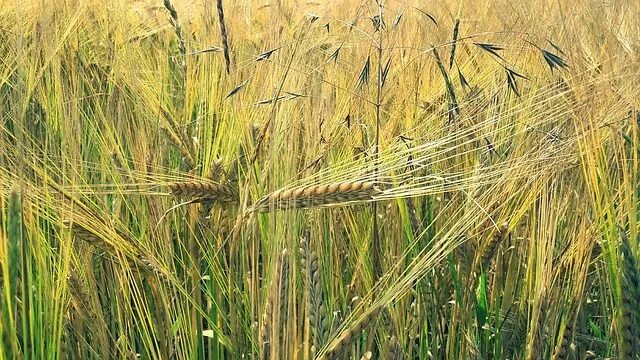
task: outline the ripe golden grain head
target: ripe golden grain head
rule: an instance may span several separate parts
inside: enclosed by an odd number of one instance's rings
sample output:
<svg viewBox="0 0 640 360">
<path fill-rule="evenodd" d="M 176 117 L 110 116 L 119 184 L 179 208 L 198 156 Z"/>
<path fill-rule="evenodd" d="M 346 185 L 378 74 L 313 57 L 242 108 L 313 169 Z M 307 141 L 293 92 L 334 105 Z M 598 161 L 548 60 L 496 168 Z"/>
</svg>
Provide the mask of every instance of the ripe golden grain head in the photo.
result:
<svg viewBox="0 0 640 360">
<path fill-rule="evenodd" d="M 194 182 L 181 182 L 168 185 L 170 191 L 174 196 L 184 198 L 190 198 L 196 202 L 206 202 L 211 201 L 229 203 L 236 203 L 238 200 L 237 192 L 232 188 L 228 186 L 219 184 L 192 181 Z"/>
<path fill-rule="evenodd" d="M 345 182 L 326 185 L 314 185 L 292 189 L 278 190 L 271 193 L 259 200 L 253 208 L 254 211 L 263 212 L 268 212 L 273 210 L 296 209 L 305 209 L 322 206 L 328 206 L 354 202 L 362 202 L 372 200 L 383 192 L 372 182 L 366 182 L 356 181 L 354 182 Z"/>
</svg>

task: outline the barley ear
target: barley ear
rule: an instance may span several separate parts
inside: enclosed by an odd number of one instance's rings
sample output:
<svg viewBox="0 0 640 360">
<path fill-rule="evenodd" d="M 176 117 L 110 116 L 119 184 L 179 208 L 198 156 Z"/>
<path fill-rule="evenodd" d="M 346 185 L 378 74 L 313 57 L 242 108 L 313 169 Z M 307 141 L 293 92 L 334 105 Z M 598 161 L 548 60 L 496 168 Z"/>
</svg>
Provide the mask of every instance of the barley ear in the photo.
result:
<svg viewBox="0 0 640 360">
<path fill-rule="evenodd" d="M 262 319 L 259 336 L 260 358 L 264 360 L 270 358 L 270 350 L 271 330 L 273 314 L 273 304 L 270 297 L 267 298 L 263 312 Z"/>
<path fill-rule="evenodd" d="M 280 334 L 280 338 L 284 339 L 283 333 L 285 325 L 287 320 L 288 314 L 288 301 L 287 294 L 288 292 L 289 258 L 287 249 L 284 249 L 280 254 L 278 259 L 279 273 L 280 273 L 278 287 L 279 311 L 277 319 L 279 320 Z"/>
<path fill-rule="evenodd" d="M 23 214 L 21 197 L 19 188 L 13 188 L 9 194 L 6 226 L 7 234 L 7 249 L 8 273 L 6 276 L 9 280 L 9 297 L 0 296 L 0 304 L 2 311 L 0 319 L 6 324 L 9 330 L 5 332 L 5 338 L 2 343 L 6 347 L 8 356 L 14 355 L 17 359 L 21 353 L 18 344 L 18 335 L 16 326 L 19 300 L 18 302 L 18 285 L 22 282 L 22 292 L 25 293 L 25 287 L 27 286 L 24 282 L 23 273 L 25 252 L 26 247 L 23 230 Z"/>
<path fill-rule="evenodd" d="M 317 350 L 323 346 L 330 332 L 330 322 L 328 316 L 328 312 L 324 300 L 320 276 L 319 261 L 316 251 L 311 251 L 307 234 L 307 238 L 302 239 L 300 245 L 300 251 L 303 275 L 309 315 L 309 320 L 312 337 L 312 348 Z"/>
<path fill-rule="evenodd" d="M 396 336 L 394 334 L 389 340 L 387 344 L 387 359 L 392 360 L 401 360 L 405 358 L 405 356 L 398 340 Z"/>
<path fill-rule="evenodd" d="M 333 340 L 325 351 L 321 355 L 319 359 L 322 360 L 331 360 L 338 359 L 347 348 L 353 344 L 353 343 L 362 333 L 377 317 L 383 309 L 383 305 L 377 305 L 348 328 L 344 330 L 339 334 L 337 339 Z"/>
<path fill-rule="evenodd" d="M 305 209 L 323 206 L 337 205 L 346 203 L 370 201 L 383 192 L 372 182 L 353 181 L 349 182 L 335 183 L 327 185 L 315 185 L 290 189 L 284 189 L 275 191 L 262 198 L 252 207 L 251 211 L 268 212 L 275 210 L 298 209 Z"/>
<path fill-rule="evenodd" d="M 553 353 L 552 360 L 564 360 L 569 358 L 569 354 L 573 337 L 575 324 L 575 314 L 572 314 L 567 317 L 566 322 L 563 327 L 559 335 L 558 342 L 555 348 Z"/>
<path fill-rule="evenodd" d="M 632 251 L 630 242 L 624 229 L 619 229 L 621 239 L 620 250 L 621 256 L 620 286 L 621 295 L 620 293 L 621 309 L 618 324 L 619 348 L 619 358 L 623 360 L 630 359 L 636 359 L 636 354 L 640 354 L 640 332 L 638 328 L 638 310 L 640 294 L 639 293 L 639 283 L 640 277 L 638 268 Z"/>
<path fill-rule="evenodd" d="M 288 285 L 288 256 L 287 249 L 284 249 L 279 255 L 276 263 L 276 267 L 269 287 L 261 324 L 259 336 L 260 358 L 264 360 L 270 358 L 274 349 L 276 337 L 279 336 L 277 329 L 279 328 L 283 313 L 286 315 L 286 296 Z"/>
<path fill-rule="evenodd" d="M 164 268 L 158 263 L 154 257 L 148 255 L 131 239 L 122 232 L 116 230 L 112 235 L 121 239 L 125 249 L 121 252 L 125 256 L 125 260 L 131 271 L 136 272 L 140 270 L 149 275 L 155 275 L 166 284 L 176 283 L 175 278 Z M 120 251 L 109 242 L 104 239 L 104 234 L 99 234 L 79 223 L 65 220 L 65 225 L 69 226 L 73 235 L 78 239 L 98 248 L 109 254 L 112 260 L 117 263 L 119 258 Z"/>
<path fill-rule="evenodd" d="M 489 240 L 482 250 L 481 256 L 478 264 L 482 267 L 482 271 L 487 271 L 491 263 L 494 258 L 501 243 L 505 240 L 508 233 L 508 224 L 504 223 Z"/>
<path fill-rule="evenodd" d="M 21 197 L 18 189 L 14 188 L 9 194 L 8 211 L 7 231 L 8 249 L 9 276 L 10 282 L 10 301 L 15 301 L 17 294 L 17 287 L 21 274 L 23 239 L 22 216 L 22 208 Z"/>
<path fill-rule="evenodd" d="M 224 185 L 204 182 L 190 181 L 188 182 L 181 182 L 169 184 L 168 187 L 171 194 L 180 198 L 190 198 L 191 203 L 204 202 L 238 203 L 238 195 L 234 188 Z"/>
</svg>

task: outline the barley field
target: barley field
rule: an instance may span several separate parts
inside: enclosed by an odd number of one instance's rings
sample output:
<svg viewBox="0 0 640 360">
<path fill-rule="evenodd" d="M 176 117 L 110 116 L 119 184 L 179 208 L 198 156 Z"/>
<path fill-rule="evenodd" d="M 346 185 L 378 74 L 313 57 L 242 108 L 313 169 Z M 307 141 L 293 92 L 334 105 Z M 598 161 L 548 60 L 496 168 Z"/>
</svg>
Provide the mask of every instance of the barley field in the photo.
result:
<svg viewBox="0 0 640 360">
<path fill-rule="evenodd" d="M 2 0 L 0 8 L 0 359 L 577 359 L 640 359 L 640 1 L 631 0 L 431 0 L 206 0 L 192 1 Z"/>
</svg>

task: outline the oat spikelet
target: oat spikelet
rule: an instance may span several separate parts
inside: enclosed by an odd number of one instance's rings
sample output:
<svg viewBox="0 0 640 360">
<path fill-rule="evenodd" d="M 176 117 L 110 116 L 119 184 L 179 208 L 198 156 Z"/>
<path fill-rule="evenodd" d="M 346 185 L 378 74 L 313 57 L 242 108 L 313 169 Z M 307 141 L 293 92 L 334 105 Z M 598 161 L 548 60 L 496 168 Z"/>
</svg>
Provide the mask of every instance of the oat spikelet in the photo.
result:
<svg viewBox="0 0 640 360">
<path fill-rule="evenodd" d="M 455 53 L 457 45 L 459 31 L 460 25 L 460 21 L 459 17 L 456 17 L 453 30 L 453 41 L 450 52 L 449 61 L 449 70 L 451 70 L 453 66 L 455 57 Z"/>
<path fill-rule="evenodd" d="M 168 185 L 170 191 L 174 196 L 184 198 L 192 198 L 196 202 L 205 202 L 212 201 L 230 203 L 236 203 L 238 200 L 237 192 L 233 188 L 223 185 L 212 183 L 194 182 L 181 182 Z"/>
<path fill-rule="evenodd" d="M 229 52 L 230 52 L 229 45 L 229 40 L 228 33 L 224 17 L 224 11 L 223 7 L 222 0 L 217 0 L 217 4 L 218 18 L 220 26 L 222 42 L 223 46 L 223 51 L 225 62 L 225 66 L 227 74 L 229 74 L 231 65 L 230 57 Z"/>
<path fill-rule="evenodd" d="M 181 66 L 183 74 L 183 81 L 186 76 L 186 45 L 183 34 L 181 26 L 178 19 L 178 14 L 171 0 L 164 0 L 164 5 L 169 13 L 169 20 L 174 29 L 177 39 L 178 45 L 178 49 L 180 53 L 181 59 Z"/>
<path fill-rule="evenodd" d="M 332 205 L 349 202 L 373 200 L 375 196 L 382 193 L 380 189 L 372 182 L 366 182 L 357 181 L 353 182 L 334 183 L 329 185 L 315 185 L 285 190 L 279 190 L 267 195 L 258 201 L 253 208 L 254 211 L 263 212 L 268 212 L 272 210 L 282 210 L 291 208 L 300 209 L 305 209 L 315 207 Z"/>
<path fill-rule="evenodd" d="M 322 360 L 331 360 L 338 359 L 343 352 L 362 334 L 363 330 L 369 326 L 377 317 L 383 309 L 383 305 L 377 305 L 368 313 L 357 321 L 349 328 L 342 331 L 338 338 L 331 343 L 328 348 L 319 359 Z"/>
<path fill-rule="evenodd" d="M 323 294 L 320 276 L 318 256 L 316 252 L 310 250 L 309 242 L 304 237 L 301 241 L 300 250 L 303 275 L 309 310 L 309 319 L 312 336 L 313 349 L 316 350 L 321 348 L 329 335 L 330 325 L 327 308 L 323 300 Z"/>
<path fill-rule="evenodd" d="M 620 340 L 619 349 L 619 358 L 623 360 L 630 359 L 636 359 L 635 354 L 640 354 L 640 336 L 638 326 L 638 310 L 640 294 L 639 291 L 639 285 L 640 277 L 637 265 L 633 255 L 629 240 L 624 230 L 620 229 L 621 242 L 620 249 L 622 257 L 621 262 L 620 280 L 621 286 L 621 311 L 618 331 Z"/>
</svg>

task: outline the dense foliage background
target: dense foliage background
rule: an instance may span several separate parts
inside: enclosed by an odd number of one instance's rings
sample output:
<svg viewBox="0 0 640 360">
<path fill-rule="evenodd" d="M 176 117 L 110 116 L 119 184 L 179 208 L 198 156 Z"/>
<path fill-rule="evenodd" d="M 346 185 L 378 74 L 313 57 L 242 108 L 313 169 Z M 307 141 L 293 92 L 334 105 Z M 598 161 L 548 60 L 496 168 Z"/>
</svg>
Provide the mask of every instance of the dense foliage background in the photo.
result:
<svg viewBox="0 0 640 360">
<path fill-rule="evenodd" d="M 640 123 L 640 1 L 529 1 L 290 1 L 28 1 L 2 1 L 0 20 L 0 358 L 290 359 L 554 359 L 639 358 Z"/>
</svg>

